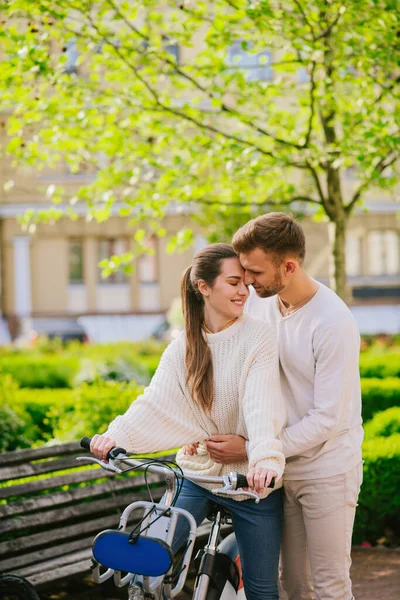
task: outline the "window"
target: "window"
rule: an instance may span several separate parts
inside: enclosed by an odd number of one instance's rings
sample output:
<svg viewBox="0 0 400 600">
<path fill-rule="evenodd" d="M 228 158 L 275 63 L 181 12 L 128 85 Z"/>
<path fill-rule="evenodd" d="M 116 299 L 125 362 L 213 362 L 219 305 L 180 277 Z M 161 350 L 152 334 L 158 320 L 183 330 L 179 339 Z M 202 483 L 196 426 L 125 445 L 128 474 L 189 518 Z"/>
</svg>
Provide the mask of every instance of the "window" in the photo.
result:
<svg viewBox="0 0 400 600">
<path fill-rule="evenodd" d="M 300 84 L 304 84 L 309 82 L 310 80 L 310 76 L 306 68 L 302 66 L 297 69 L 296 76 L 297 82 Z"/>
<path fill-rule="evenodd" d="M 82 240 L 76 239 L 71 239 L 69 242 L 69 283 L 76 284 L 83 283 L 84 278 L 83 271 L 83 245 Z"/>
<path fill-rule="evenodd" d="M 138 262 L 138 268 L 139 282 L 146 284 L 156 283 L 158 280 L 157 259 L 156 250 L 156 241 L 157 240 L 153 239 L 148 242 L 148 246 L 152 253 L 150 254 L 144 254 L 139 257 Z"/>
<path fill-rule="evenodd" d="M 244 70 L 248 81 L 272 81 L 273 73 L 271 65 L 271 54 L 268 49 L 258 53 L 251 53 L 251 44 L 238 40 L 231 45 L 228 51 L 228 62 L 233 68 L 237 69 Z"/>
<path fill-rule="evenodd" d="M 180 55 L 179 50 L 179 45 L 176 43 L 167 43 L 166 42 L 165 49 L 171 56 L 171 57 L 175 59 L 176 63 L 179 63 L 179 59 Z"/>
<path fill-rule="evenodd" d="M 371 231 L 368 235 L 368 247 L 369 269 L 371 275 L 379 276 L 380 275 L 397 275 L 400 271 L 400 254 L 399 235 L 397 231 L 393 230 L 377 230 Z"/>
<path fill-rule="evenodd" d="M 79 55 L 78 53 L 76 41 L 75 39 L 70 39 L 63 50 L 63 54 L 68 58 L 64 64 L 65 72 L 69 74 L 76 73 L 78 72 L 77 65 L 77 60 Z"/>
<path fill-rule="evenodd" d="M 129 244 L 128 239 L 120 238 L 104 238 L 99 240 L 98 249 L 98 263 L 106 259 L 110 260 L 112 256 L 121 255 L 129 251 Z M 127 279 L 127 274 L 120 270 L 110 274 L 106 279 L 101 277 L 102 268 L 99 266 L 99 272 L 98 279 L 100 283 L 111 284 L 122 283 L 126 283 Z"/>
<path fill-rule="evenodd" d="M 359 236 L 356 236 L 349 233 L 346 239 L 346 270 L 348 276 L 356 276 L 360 275 L 361 271 L 361 241 Z"/>
</svg>

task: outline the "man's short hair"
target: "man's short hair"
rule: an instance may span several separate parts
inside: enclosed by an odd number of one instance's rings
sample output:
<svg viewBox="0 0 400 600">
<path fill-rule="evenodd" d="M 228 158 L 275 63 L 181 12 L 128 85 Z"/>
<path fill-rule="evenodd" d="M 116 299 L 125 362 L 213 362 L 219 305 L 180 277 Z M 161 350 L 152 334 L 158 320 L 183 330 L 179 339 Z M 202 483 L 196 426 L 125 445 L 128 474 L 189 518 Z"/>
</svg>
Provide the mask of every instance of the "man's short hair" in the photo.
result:
<svg viewBox="0 0 400 600">
<path fill-rule="evenodd" d="M 285 213 L 275 212 L 271 212 L 253 219 L 240 228 L 235 234 L 232 241 L 234 249 L 238 254 L 243 253 L 247 253 L 257 248 L 261 249 L 266 253 L 272 253 L 280 261 L 290 255 L 296 255 L 302 262 L 305 257 L 305 236 L 302 228 L 291 215 Z"/>
</svg>

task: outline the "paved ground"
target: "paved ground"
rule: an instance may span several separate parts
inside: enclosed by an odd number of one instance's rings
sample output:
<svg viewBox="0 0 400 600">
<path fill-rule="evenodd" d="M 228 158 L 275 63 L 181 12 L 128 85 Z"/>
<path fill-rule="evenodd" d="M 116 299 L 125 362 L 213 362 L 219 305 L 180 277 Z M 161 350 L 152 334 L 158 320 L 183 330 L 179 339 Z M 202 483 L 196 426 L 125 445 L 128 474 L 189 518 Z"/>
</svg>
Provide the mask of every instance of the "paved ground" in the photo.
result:
<svg viewBox="0 0 400 600">
<path fill-rule="evenodd" d="M 400 550 L 354 549 L 352 570 L 353 588 L 355 600 L 398 600 L 400 596 Z M 49 594 L 41 593 L 41 600 L 94 600 L 102 597 L 111 600 L 127 599 L 126 590 L 115 590 L 110 588 L 104 596 L 96 585 L 87 578 L 83 580 L 75 580 L 66 584 L 55 593 Z M 189 596 L 182 594 L 178 600 L 188 600 Z"/>
</svg>

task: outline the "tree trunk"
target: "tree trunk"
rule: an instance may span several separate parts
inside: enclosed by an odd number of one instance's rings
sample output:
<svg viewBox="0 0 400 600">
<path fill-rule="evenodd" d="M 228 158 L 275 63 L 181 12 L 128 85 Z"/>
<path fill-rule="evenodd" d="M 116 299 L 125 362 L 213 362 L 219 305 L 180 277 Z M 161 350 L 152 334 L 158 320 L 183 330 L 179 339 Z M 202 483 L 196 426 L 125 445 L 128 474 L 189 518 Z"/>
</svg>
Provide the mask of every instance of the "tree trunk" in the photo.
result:
<svg viewBox="0 0 400 600">
<path fill-rule="evenodd" d="M 330 281 L 330 285 L 341 298 L 348 304 L 351 299 L 351 294 L 350 289 L 347 283 L 346 266 L 346 239 L 347 217 L 343 214 L 333 219 L 331 218 L 329 225 L 329 233 L 331 248 Z"/>
</svg>

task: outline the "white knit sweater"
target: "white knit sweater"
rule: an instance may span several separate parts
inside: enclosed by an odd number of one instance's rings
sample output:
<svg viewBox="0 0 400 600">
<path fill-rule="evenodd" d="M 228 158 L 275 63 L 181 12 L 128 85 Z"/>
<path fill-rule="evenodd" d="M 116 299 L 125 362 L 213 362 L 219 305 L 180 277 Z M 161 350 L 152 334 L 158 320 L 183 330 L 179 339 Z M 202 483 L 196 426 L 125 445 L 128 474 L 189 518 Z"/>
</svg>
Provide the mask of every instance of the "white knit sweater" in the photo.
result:
<svg viewBox="0 0 400 600">
<path fill-rule="evenodd" d="M 198 454 L 193 456 L 184 455 L 182 450 L 178 451 L 177 462 L 185 471 L 205 475 L 220 475 L 235 471 L 246 475 L 250 464 L 275 470 L 281 479 L 285 463 L 281 442 L 276 439 L 284 424 L 286 415 L 280 392 L 278 352 L 274 329 L 266 323 L 244 315 L 228 328 L 215 334 L 205 334 L 212 353 L 214 376 L 214 399 L 210 414 L 205 414 L 194 400 L 186 383 L 185 352 L 185 337 L 183 333 L 167 347 L 151 383 L 122 416 L 118 416 L 110 425 L 106 434 L 131 453 L 155 452 L 196 442 L 200 443 Z M 202 442 L 214 434 L 238 434 L 249 440 L 248 449 L 249 461 L 222 465 L 212 460 Z M 244 499 L 238 495 L 235 499 Z"/>
</svg>

